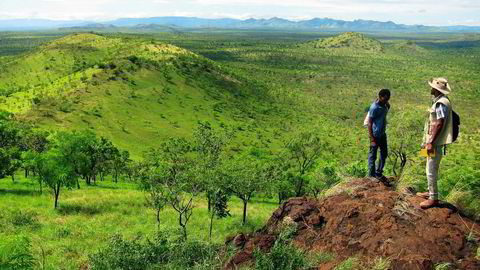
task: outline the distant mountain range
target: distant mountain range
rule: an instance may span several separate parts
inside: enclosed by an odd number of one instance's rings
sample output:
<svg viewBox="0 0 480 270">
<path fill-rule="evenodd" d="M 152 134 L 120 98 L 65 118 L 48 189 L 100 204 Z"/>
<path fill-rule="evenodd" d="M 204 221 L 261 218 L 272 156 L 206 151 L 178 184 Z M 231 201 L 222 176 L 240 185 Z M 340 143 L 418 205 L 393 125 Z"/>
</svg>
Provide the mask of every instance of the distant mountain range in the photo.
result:
<svg viewBox="0 0 480 270">
<path fill-rule="evenodd" d="M 397 24 L 391 21 L 384 22 L 369 20 L 360 20 L 349 21 L 326 18 L 314 18 L 309 20 L 295 21 L 274 17 L 269 19 L 250 19 L 242 20 L 226 18 L 222 19 L 210 19 L 191 17 L 152 17 L 150 18 L 124 18 L 103 22 L 73 21 L 60 21 L 37 19 L 22 19 L 0 20 L 0 30 L 33 30 L 63 28 L 84 29 L 89 28 L 94 29 L 113 28 L 118 27 L 148 29 L 154 30 L 163 28 L 159 26 L 182 28 L 215 28 L 238 29 L 279 29 L 302 30 L 330 30 L 334 31 L 339 30 L 344 31 L 348 30 L 361 31 L 389 31 L 412 32 L 456 32 L 460 31 L 469 32 L 480 32 L 480 26 L 435 26 L 413 25 Z"/>
</svg>

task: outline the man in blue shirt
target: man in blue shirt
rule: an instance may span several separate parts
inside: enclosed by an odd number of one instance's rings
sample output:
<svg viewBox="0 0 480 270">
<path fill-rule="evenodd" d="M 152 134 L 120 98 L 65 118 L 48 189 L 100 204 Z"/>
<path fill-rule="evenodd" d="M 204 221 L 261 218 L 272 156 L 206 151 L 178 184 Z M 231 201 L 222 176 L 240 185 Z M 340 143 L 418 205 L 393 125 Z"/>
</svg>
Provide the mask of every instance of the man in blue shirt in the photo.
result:
<svg viewBox="0 0 480 270">
<path fill-rule="evenodd" d="M 387 121 L 387 114 L 390 107 L 389 101 L 391 94 L 389 89 L 381 89 L 378 94 L 378 98 L 370 107 L 368 114 L 368 131 L 371 143 L 368 155 L 368 172 L 370 177 L 374 177 L 376 178 L 388 186 L 388 182 L 385 176 L 383 176 L 383 170 L 388 154 L 386 129 Z M 377 149 L 380 148 L 380 161 L 375 169 L 375 163 L 377 156 Z"/>
</svg>

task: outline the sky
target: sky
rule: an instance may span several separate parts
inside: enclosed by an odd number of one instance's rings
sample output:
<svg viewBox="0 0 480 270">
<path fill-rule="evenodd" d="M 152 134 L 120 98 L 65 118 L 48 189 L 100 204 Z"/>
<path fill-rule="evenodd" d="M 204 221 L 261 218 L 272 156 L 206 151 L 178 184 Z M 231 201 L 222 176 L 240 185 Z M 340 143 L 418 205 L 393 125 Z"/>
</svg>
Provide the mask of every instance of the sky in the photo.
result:
<svg viewBox="0 0 480 270">
<path fill-rule="evenodd" d="M 437 26 L 460 25 L 480 26 L 480 0 L 346 0 L 0 0 L 0 19 L 27 18 L 36 18 L 60 20 L 76 20 L 105 21 L 118 18 L 153 17 L 162 16 L 183 16 L 207 18 L 234 18 L 238 19 L 279 17 L 291 20 L 301 20 L 315 18 L 327 18 L 350 20 L 361 19 L 383 21 L 392 21 L 396 23 L 413 25 L 417 24 Z"/>
</svg>

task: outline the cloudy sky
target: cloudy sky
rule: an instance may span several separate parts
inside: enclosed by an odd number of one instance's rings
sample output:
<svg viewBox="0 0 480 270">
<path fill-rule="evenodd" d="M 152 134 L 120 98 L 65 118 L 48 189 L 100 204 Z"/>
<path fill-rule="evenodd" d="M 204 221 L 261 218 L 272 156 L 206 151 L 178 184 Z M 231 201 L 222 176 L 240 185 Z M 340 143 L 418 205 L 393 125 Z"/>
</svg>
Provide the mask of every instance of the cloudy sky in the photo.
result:
<svg viewBox="0 0 480 270">
<path fill-rule="evenodd" d="M 207 18 L 239 18 L 237 19 L 279 17 L 293 20 L 310 19 L 316 17 L 322 18 L 326 17 L 345 20 L 364 19 L 383 21 L 391 20 L 397 23 L 410 24 L 439 25 L 473 25 L 480 26 L 480 0 L 339 0 L 0 0 L 0 19 L 23 18 L 70 19 L 82 19 L 99 21 L 127 17 L 182 16 L 191 16 Z"/>
</svg>

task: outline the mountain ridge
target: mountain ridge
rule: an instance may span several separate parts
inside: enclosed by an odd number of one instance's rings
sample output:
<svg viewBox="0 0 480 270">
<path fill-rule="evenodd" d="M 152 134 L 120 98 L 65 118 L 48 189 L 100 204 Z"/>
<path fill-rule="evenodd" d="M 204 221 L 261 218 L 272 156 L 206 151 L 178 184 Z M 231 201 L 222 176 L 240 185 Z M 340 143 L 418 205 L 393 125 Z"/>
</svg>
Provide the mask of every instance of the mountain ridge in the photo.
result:
<svg viewBox="0 0 480 270">
<path fill-rule="evenodd" d="M 266 28 L 303 30 L 301 29 L 332 30 L 352 30 L 375 31 L 426 32 L 452 32 L 456 31 L 473 32 L 480 32 L 480 26 L 466 26 L 462 25 L 446 26 L 436 26 L 414 25 L 399 24 L 392 21 L 381 21 L 358 19 L 350 21 L 328 18 L 314 18 L 307 20 L 294 21 L 278 17 L 274 17 L 267 19 L 259 19 L 251 18 L 243 20 L 230 18 L 213 19 L 193 17 L 169 16 L 164 16 L 160 17 L 132 18 L 119 18 L 114 20 L 104 21 L 81 21 L 83 20 L 71 21 L 67 20 L 59 21 L 43 19 L 16 19 L 0 20 L 0 30 L 18 30 L 41 29 L 48 29 L 68 27 L 82 27 L 93 24 L 110 24 L 117 27 L 133 27 L 137 25 L 153 24 L 168 25 L 174 25 L 186 28 L 208 28 L 259 29 Z"/>
</svg>

